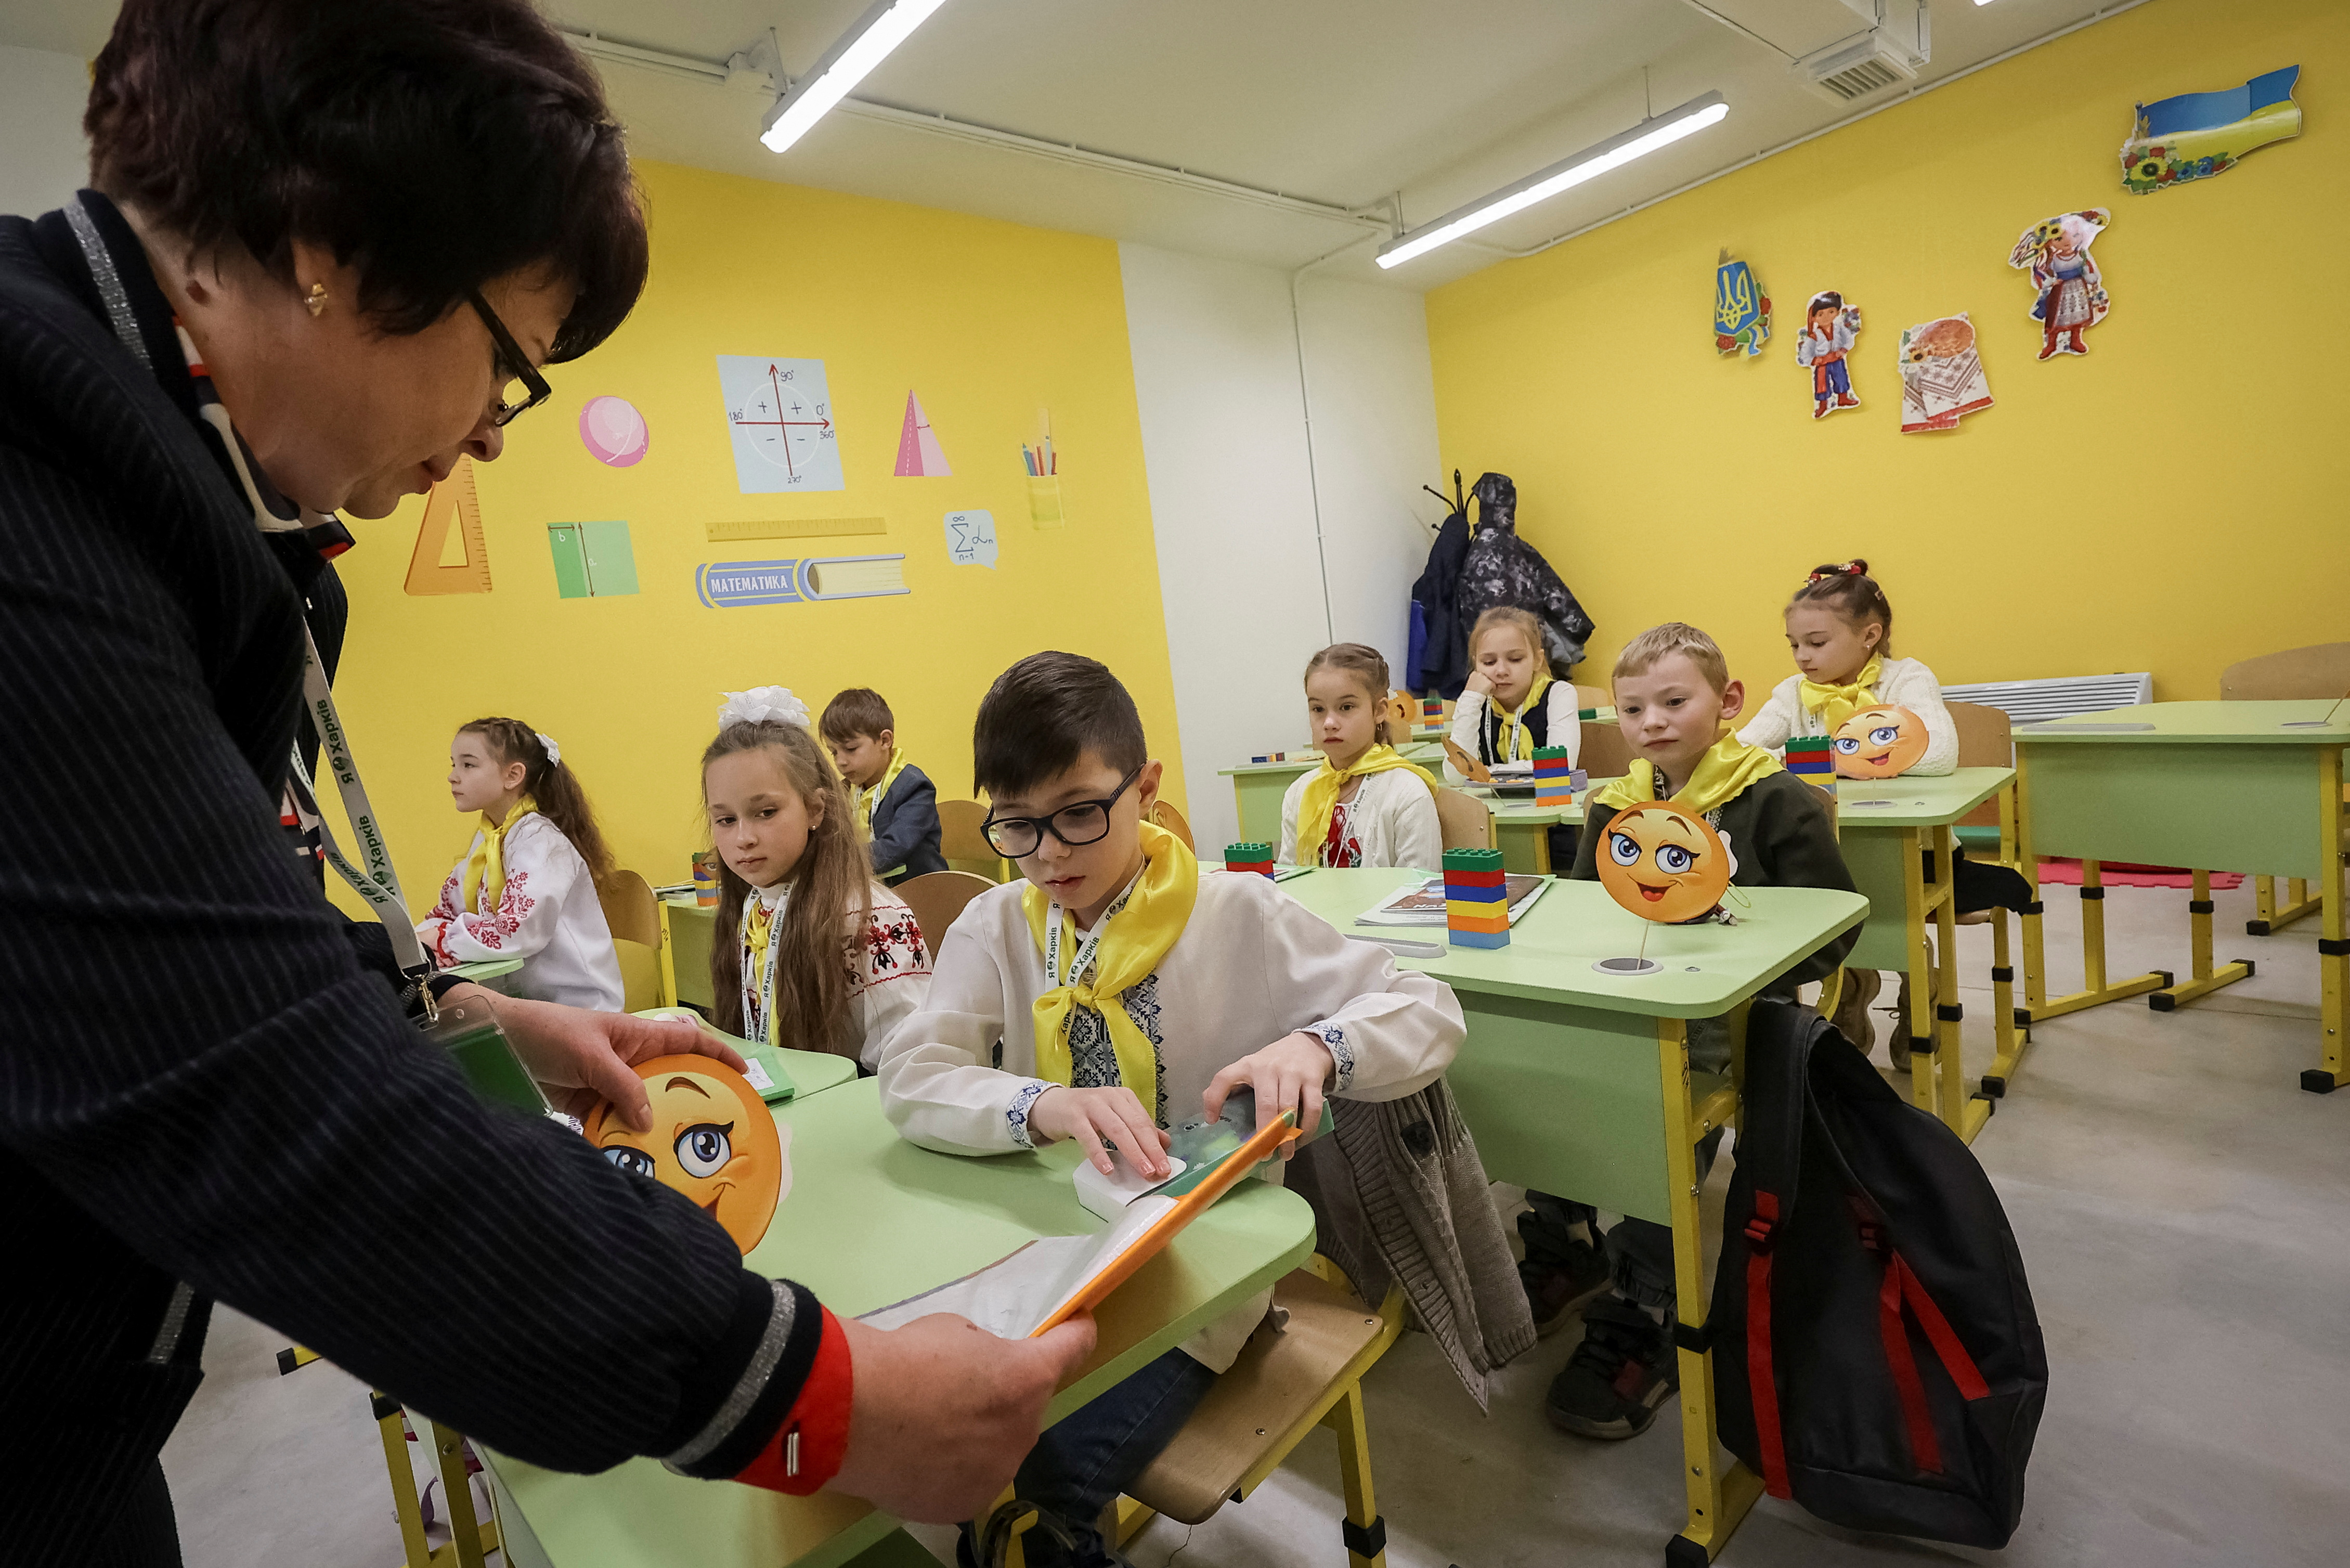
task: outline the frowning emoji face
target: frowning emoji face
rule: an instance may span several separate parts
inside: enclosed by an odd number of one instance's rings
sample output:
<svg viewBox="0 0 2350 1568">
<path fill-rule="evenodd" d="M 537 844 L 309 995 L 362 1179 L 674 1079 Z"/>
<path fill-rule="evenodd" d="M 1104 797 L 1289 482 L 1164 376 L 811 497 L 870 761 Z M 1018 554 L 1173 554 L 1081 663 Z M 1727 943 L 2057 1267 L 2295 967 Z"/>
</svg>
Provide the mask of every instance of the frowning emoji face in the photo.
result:
<svg viewBox="0 0 2350 1568">
<path fill-rule="evenodd" d="M 1675 924 L 1706 916 L 1719 905 L 1728 887 L 1731 867 L 1725 846 L 1703 817 L 1666 801 L 1629 805 L 1607 822 L 1596 857 L 1599 881 L 1618 904 L 1647 919 Z"/>
<path fill-rule="evenodd" d="M 675 1189 L 712 1216 L 747 1255 L 765 1233 L 788 1179 L 778 1127 L 757 1092 L 734 1070 L 705 1055 L 687 1054 L 660 1057 L 634 1066 L 646 1084 L 653 1119 L 653 1129 L 641 1135 L 627 1126 L 608 1104 L 598 1106 L 586 1120 L 585 1134 L 614 1166 Z"/>
<path fill-rule="evenodd" d="M 1922 758 L 1929 742 L 1924 723 L 1912 711 L 1898 706 L 1880 705 L 1857 710 L 1835 731 L 1833 742 L 1835 773 L 1842 777 L 1866 779 L 1891 778 L 1906 772 Z"/>
</svg>

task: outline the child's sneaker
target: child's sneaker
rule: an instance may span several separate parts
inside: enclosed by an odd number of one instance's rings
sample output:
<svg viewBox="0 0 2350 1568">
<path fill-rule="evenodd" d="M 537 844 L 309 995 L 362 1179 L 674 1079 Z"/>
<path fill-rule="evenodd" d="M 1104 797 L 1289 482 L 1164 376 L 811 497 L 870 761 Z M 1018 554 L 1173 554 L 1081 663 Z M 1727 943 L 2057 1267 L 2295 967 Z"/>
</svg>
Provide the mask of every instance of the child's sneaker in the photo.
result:
<svg viewBox="0 0 2350 1568">
<path fill-rule="evenodd" d="M 1569 1239 L 1563 1247 L 1564 1262 L 1529 1257 L 1519 1263 L 1518 1270 L 1539 1336 L 1547 1337 L 1564 1325 L 1578 1309 L 1607 1289 L 1612 1280 L 1611 1267 L 1602 1250 L 1580 1240 Z"/>
<path fill-rule="evenodd" d="M 1668 1330 L 1627 1299 L 1612 1294 L 1584 1308 L 1585 1338 L 1548 1391 L 1544 1412 L 1554 1426 L 1565 1432 L 1602 1440 L 1623 1440 L 1645 1431 L 1679 1386 L 1678 1359 Z"/>
</svg>

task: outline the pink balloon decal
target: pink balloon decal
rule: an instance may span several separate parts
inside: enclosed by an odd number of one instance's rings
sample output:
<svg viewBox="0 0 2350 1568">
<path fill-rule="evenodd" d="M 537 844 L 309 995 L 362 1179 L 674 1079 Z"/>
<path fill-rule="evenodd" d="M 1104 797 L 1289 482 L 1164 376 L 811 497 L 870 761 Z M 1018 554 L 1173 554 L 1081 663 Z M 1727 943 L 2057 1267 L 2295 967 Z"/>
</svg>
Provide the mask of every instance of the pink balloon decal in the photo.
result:
<svg viewBox="0 0 2350 1568">
<path fill-rule="evenodd" d="M 579 420 L 579 436 L 589 453 L 605 465 L 626 468 L 641 462 L 649 451 L 649 428 L 641 413 L 629 401 L 615 396 L 598 396 L 588 400 L 582 409 Z"/>
</svg>

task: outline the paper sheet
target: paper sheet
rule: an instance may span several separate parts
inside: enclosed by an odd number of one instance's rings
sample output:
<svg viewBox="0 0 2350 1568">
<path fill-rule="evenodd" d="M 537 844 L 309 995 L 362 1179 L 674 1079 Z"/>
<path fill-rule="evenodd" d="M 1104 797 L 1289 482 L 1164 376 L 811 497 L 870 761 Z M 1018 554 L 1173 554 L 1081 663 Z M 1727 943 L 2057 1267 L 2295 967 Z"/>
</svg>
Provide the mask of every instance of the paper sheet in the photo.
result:
<svg viewBox="0 0 2350 1568">
<path fill-rule="evenodd" d="M 963 1316 L 1002 1338 L 1023 1338 L 1114 1262 L 1178 1201 L 1173 1199 L 1151 1195 L 1128 1205 L 1118 1220 L 1099 1233 L 1040 1239 L 1026 1244 L 983 1269 L 911 1298 L 862 1315 L 859 1320 L 875 1327 L 894 1329 L 932 1314 L 950 1313 Z"/>
</svg>

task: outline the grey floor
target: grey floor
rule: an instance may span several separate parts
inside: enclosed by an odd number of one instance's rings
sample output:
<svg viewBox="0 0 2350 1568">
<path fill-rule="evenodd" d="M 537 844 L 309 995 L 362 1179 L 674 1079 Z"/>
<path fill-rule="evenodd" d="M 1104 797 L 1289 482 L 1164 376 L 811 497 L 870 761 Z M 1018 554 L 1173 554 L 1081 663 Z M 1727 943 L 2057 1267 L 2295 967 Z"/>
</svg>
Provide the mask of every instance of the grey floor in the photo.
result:
<svg viewBox="0 0 2350 1568">
<path fill-rule="evenodd" d="M 2173 1015 L 2125 1002 L 2043 1025 L 2010 1096 L 1973 1147 L 1996 1181 L 2021 1243 L 2047 1342 L 2053 1380 L 2020 1532 L 2003 1554 L 1847 1534 L 1766 1499 L 1738 1531 L 1721 1560 L 1738 1568 L 1928 1561 L 2120 1565 L 2334 1563 L 2350 1487 L 2350 1094 L 2314 1096 L 2296 1085 L 2318 1055 L 2314 919 L 2264 940 L 2241 935 L 2252 905 L 2251 883 L 2217 896 L 2218 956 L 2255 958 L 2256 976 Z M 1542 1393 L 1573 1347 L 1573 1327 L 1498 1376 L 1491 1416 L 1481 1416 L 1421 1335 L 1408 1335 L 1367 1378 L 1377 1485 L 1394 1568 L 1511 1568 L 1521 1563 L 1657 1564 L 1681 1516 L 1675 1413 L 1630 1443 L 1596 1446 L 1555 1434 L 1543 1422 Z M 323 1363 L 281 1379 L 273 1362 L 281 1336 L 224 1313 L 215 1324 L 204 1387 L 165 1455 L 191 1568 L 390 1568 L 400 1553 L 364 1390 Z M 1316 1433 L 1270 1483 L 1195 1530 L 1156 1521 L 1128 1548 L 1139 1568 L 1243 1568 L 1270 1563 L 1343 1567 L 1335 1446 Z M 2183 891 L 2115 889 L 2106 901 L 2114 972 L 2189 968 Z M 2047 931 L 2053 993 L 2079 986 L 2077 900 L 2052 888 Z M 1990 1057 L 1988 991 L 1965 994 L 1970 1072 Z M 1988 932 L 1961 931 L 1961 973 L 1980 981 L 1988 965 Z"/>
</svg>

